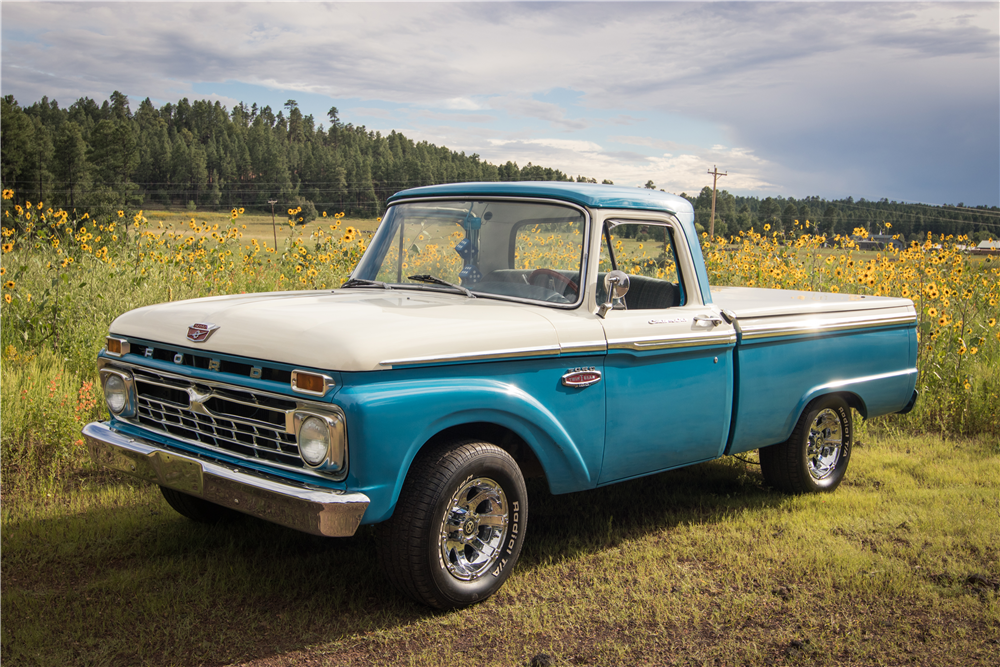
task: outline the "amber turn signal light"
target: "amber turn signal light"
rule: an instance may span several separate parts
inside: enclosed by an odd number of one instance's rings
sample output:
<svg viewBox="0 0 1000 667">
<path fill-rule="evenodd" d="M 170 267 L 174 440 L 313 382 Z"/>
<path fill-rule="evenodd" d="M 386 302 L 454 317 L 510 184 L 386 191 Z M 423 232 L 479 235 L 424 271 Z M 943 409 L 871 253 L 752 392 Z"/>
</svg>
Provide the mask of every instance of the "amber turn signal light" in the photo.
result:
<svg viewBox="0 0 1000 667">
<path fill-rule="evenodd" d="M 130 352 L 130 345 L 127 340 L 119 339 L 108 336 L 106 339 L 106 348 L 109 355 L 119 357 Z"/>
<path fill-rule="evenodd" d="M 334 381 L 328 376 L 321 374 L 297 370 L 293 370 L 291 378 L 291 386 L 294 391 L 307 394 L 319 396 L 324 395 L 329 387 Z"/>
</svg>

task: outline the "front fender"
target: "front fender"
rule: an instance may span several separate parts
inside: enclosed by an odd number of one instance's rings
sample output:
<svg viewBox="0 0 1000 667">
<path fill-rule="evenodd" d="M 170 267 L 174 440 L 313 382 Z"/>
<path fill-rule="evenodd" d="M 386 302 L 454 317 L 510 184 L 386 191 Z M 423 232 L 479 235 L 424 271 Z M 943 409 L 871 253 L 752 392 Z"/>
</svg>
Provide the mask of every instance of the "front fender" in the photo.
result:
<svg viewBox="0 0 1000 667">
<path fill-rule="evenodd" d="M 563 493 L 595 487 L 603 454 L 604 430 L 603 388 L 569 389 L 558 384 L 563 368 L 506 378 L 477 378 L 417 379 L 348 386 L 339 392 L 336 399 L 347 415 L 351 459 L 349 486 L 367 494 L 371 501 L 364 523 L 374 523 L 390 517 L 411 464 L 423 446 L 437 434 L 451 427 L 474 423 L 496 424 L 516 433 L 532 450 L 544 470 L 553 493 Z"/>
</svg>

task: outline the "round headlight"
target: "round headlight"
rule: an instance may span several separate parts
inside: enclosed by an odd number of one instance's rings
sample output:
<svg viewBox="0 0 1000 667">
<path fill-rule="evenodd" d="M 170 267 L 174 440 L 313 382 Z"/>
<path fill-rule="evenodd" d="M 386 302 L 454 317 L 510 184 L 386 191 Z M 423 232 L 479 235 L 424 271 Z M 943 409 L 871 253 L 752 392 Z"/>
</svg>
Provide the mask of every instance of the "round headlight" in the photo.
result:
<svg viewBox="0 0 1000 667">
<path fill-rule="evenodd" d="M 308 417 L 302 422 L 299 430 L 298 441 L 300 455 L 306 463 L 312 466 L 320 465 L 326 459 L 330 444 L 330 431 L 326 422 L 318 417 Z"/>
<path fill-rule="evenodd" d="M 125 382 L 119 375 L 111 374 L 107 376 L 104 385 L 104 393 L 109 410 L 116 415 L 121 413 L 128 404 L 128 395 Z"/>
</svg>

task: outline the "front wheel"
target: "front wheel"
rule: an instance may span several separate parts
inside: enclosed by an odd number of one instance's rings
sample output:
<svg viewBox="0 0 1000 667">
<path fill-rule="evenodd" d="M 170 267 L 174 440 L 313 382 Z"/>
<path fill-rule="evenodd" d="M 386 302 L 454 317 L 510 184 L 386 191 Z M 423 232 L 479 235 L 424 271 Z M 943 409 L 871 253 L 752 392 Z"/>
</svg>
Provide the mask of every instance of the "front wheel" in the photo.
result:
<svg viewBox="0 0 1000 667">
<path fill-rule="evenodd" d="M 438 609 L 459 608 L 484 600 L 500 588 L 515 567 L 524 539 L 528 509 L 526 488 L 518 466 L 508 453 L 496 446 L 485 442 L 461 441 L 419 457 L 412 466 L 399 498 L 392 518 L 380 525 L 377 533 L 379 557 L 387 576 L 394 585 L 417 601 Z"/>
<path fill-rule="evenodd" d="M 760 449 L 759 454 L 761 469 L 765 480 L 774 488 L 791 493 L 803 493 L 834 490 L 841 482 L 848 466 L 851 454 L 853 433 L 850 407 L 842 397 L 834 395 L 819 397 L 807 406 L 788 440 L 779 444 Z"/>
</svg>

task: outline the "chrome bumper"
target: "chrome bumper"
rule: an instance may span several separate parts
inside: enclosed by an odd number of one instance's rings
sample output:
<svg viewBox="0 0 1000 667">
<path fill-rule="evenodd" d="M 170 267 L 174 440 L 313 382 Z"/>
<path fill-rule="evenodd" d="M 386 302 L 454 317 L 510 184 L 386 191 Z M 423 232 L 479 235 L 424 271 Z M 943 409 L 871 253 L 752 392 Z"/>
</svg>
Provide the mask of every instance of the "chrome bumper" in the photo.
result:
<svg viewBox="0 0 1000 667">
<path fill-rule="evenodd" d="M 100 465 L 263 519 L 305 532 L 325 536 L 349 536 L 354 534 L 369 503 L 369 498 L 363 494 L 317 488 L 265 476 L 245 468 L 225 465 L 178 454 L 150 441 L 124 435 L 111 429 L 106 422 L 94 422 L 84 426 L 83 433 L 92 458 Z"/>
</svg>

